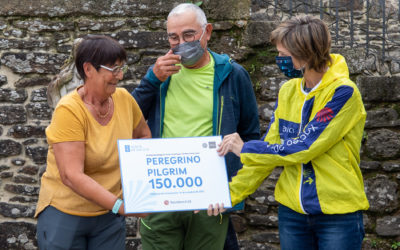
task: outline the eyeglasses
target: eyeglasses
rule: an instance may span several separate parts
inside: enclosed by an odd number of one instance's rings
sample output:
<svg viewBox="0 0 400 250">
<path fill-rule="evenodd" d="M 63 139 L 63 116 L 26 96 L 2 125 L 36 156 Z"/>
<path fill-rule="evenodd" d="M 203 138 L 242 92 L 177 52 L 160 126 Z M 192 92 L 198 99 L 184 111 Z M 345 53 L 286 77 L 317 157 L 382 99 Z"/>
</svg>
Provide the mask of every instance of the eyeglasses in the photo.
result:
<svg viewBox="0 0 400 250">
<path fill-rule="evenodd" d="M 190 30 L 191 31 L 186 31 L 182 33 L 182 38 L 184 42 L 192 42 L 195 40 L 195 36 L 199 33 L 198 31 Z M 179 44 L 180 40 L 180 36 L 174 33 L 170 33 L 172 34 L 168 34 L 168 39 L 170 43 L 174 45 Z M 203 29 L 202 36 L 204 32 L 204 30 Z"/>
<path fill-rule="evenodd" d="M 114 68 L 110 68 L 106 66 L 102 65 L 100 65 L 100 67 L 112 72 L 113 75 L 116 76 L 121 72 L 125 74 L 127 71 L 129 67 L 127 64 L 125 64 L 121 66 L 115 66 Z"/>
</svg>

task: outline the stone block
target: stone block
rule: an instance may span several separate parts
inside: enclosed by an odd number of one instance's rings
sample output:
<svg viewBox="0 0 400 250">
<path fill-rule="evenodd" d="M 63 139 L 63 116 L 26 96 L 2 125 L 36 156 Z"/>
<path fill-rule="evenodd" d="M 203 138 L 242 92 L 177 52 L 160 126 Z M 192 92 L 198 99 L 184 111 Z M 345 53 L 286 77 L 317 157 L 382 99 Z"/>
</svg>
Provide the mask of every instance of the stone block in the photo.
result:
<svg viewBox="0 0 400 250">
<path fill-rule="evenodd" d="M 279 243 L 279 234 L 276 232 L 263 232 L 259 233 L 256 233 L 251 236 L 252 240 L 256 241 L 254 242 L 265 243 Z"/>
<path fill-rule="evenodd" d="M 56 47 L 57 52 L 61 53 L 70 54 L 72 50 L 72 46 L 68 44 L 57 44 Z"/>
<path fill-rule="evenodd" d="M 41 38 L 41 39 L 30 40 L 12 39 L 7 39 L 4 38 L 0 39 L 0 49 L 6 50 L 13 49 L 31 50 L 38 49 L 49 49 L 52 44 L 52 41 L 48 39 Z"/>
<path fill-rule="evenodd" d="M 54 32 L 69 31 L 73 31 L 74 29 L 74 23 L 70 21 L 47 21 L 39 19 L 34 19 L 36 20 L 31 20 L 17 21 L 13 23 L 14 26 L 21 29 L 25 29 L 32 32 Z"/>
<path fill-rule="evenodd" d="M 271 205 L 278 205 L 278 204 L 275 200 L 274 195 L 274 191 L 270 190 L 267 190 L 260 188 L 252 194 L 251 193 L 250 197 L 255 200 L 260 204 Z"/>
<path fill-rule="evenodd" d="M 35 203 L 39 200 L 35 197 L 18 196 L 15 196 L 9 199 L 10 202 L 29 203 Z"/>
<path fill-rule="evenodd" d="M 139 54 L 135 53 L 127 52 L 127 64 L 129 65 L 134 64 L 140 61 L 141 56 Z M 131 67 L 133 67 L 132 65 Z"/>
<path fill-rule="evenodd" d="M 149 26 L 149 24 L 153 21 L 149 19 L 144 17 L 137 17 L 135 18 L 134 18 L 126 20 L 127 26 L 130 28 L 145 27 Z M 166 19 L 166 15 L 165 17 L 164 21 Z"/>
<path fill-rule="evenodd" d="M 126 245 L 125 246 L 125 250 L 135 250 L 142 249 L 141 246 L 142 245 L 141 242 L 140 238 L 127 238 L 125 241 Z"/>
<path fill-rule="evenodd" d="M 26 76 L 26 75 L 14 83 L 15 87 L 19 88 L 23 88 L 35 86 L 46 86 L 50 83 L 51 79 L 47 77 L 43 76 L 35 75 Z"/>
<path fill-rule="evenodd" d="M 58 73 L 63 63 L 68 57 L 67 55 L 63 54 L 51 54 L 35 52 L 36 53 L 11 52 L 4 52 L 1 57 L 1 63 L 8 67 L 15 73 L 19 73 L 24 74 L 28 73 L 53 74 Z"/>
<path fill-rule="evenodd" d="M 361 161 L 360 166 L 361 169 L 364 170 L 377 170 L 381 169 L 381 163 L 378 161 Z"/>
<path fill-rule="evenodd" d="M 259 112 L 259 117 L 264 120 L 270 121 L 273 115 L 273 114 L 275 107 L 275 103 L 271 102 L 272 103 L 266 103 L 261 105 L 260 104 L 258 108 Z"/>
<path fill-rule="evenodd" d="M 0 214 L 3 216 L 13 218 L 19 218 L 24 217 L 29 218 L 33 217 L 35 209 L 35 206 L 30 206 L 15 204 L 10 204 L 2 202 L 0 202 Z"/>
<path fill-rule="evenodd" d="M 205 12 L 208 19 L 219 20 L 225 20 L 248 19 L 250 16 L 250 12 L 251 0 L 225 0 L 222 5 L 220 1 L 203 1 L 203 5 L 200 6 Z"/>
<path fill-rule="evenodd" d="M 396 172 L 400 171 L 400 162 L 396 161 L 392 162 L 384 162 L 383 165 L 383 169 L 388 172 Z"/>
<path fill-rule="evenodd" d="M 47 166 L 45 165 L 46 166 L 41 166 L 39 170 L 39 177 L 40 179 L 46 170 Z"/>
<path fill-rule="evenodd" d="M 369 232 L 367 231 L 373 231 L 374 225 L 375 227 L 375 222 L 376 222 L 373 217 L 371 217 L 366 213 L 364 211 L 363 216 L 363 222 L 365 230 L 365 231 Z"/>
<path fill-rule="evenodd" d="M 251 214 L 247 216 L 246 216 L 248 220 L 248 224 L 251 226 L 255 226 L 256 227 L 260 226 L 267 227 L 278 227 L 278 218 L 277 214 L 260 215 L 256 214 Z"/>
<path fill-rule="evenodd" d="M 31 92 L 31 102 L 47 102 L 47 89 L 46 87 L 44 88 L 36 89 Z"/>
<path fill-rule="evenodd" d="M 398 185 L 396 182 L 389 180 L 388 176 L 382 175 L 378 175 L 375 177 L 364 180 L 365 187 L 365 191 L 370 205 L 369 211 L 376 212 L 391 212 L 398 209 L 398 198 L 397 189 Z"/>
<path fill-rule="evenodd" d="M 27 114 L 29 118 L 33 119 L 44 120 L 50 120 L 52 116 L 52 110 L 49 106 L 47 102 L 38 102 L 34 103 L 30 103 L 26 105 Z"/>
<path fill-rule="evenodd" d="M 133 73 L 137 80 L 138 79 L 142 79 L 145 75 L 146 74 L 148 69 L 151 66 L 149 65 L 137 65 L 136 67 L 135 65 L 134 71 Z"/>
<path fill-rule="evenodd" d="M 241 250 L 256 250 L 254 249 L 261 250 L 280 250 L 279 246 L 273 245 L 272 244 L 255 242 L 251 240 L 239 240 L 239 246 Z"/>
<path fill-rule="evenodd" d="M 6 84 L 7 84 L 7 76 L 3 75 L 0 75 L 0 86 L 2 86 Z"/>
<path fill-rule="evenodd" d="M 393 60 L 392 62 L 391 60 L 390 67 L 391 74 L 396 74 L 400 73 L 400 62 L 397 60 Z"/>
<path fill-rule="evenodd" d="M 394 237 L 400 235 L 400 216 L 386 216 L 382 218 L 378 218 L 376 224 L 376 233 L 381 236 L 390 236 Z"/>
<path fill-rule="evenodd" d="M 165 31 L 166 27 L 166 20 L 154 20 L 150 22 L 149 27 L 154 30 L 159 29 L 164 29 Z"/>
<path fill-rule="evenodd" d="M 0 20 L 0 30 L 4 30 L 5 29 L 8 27 L 8 23 L 7 20 Z"/>
<path fill-rule="evenodd" d="M 52 41 L 56 43 L 57 44 L 68 43 L 72 43 L 72 41 L 71 34 L 67 32 L 56 32 L 52 34 L 53 37 Z M 79 24 L 81 22 L 80 20 Z"/>
<path fill-rule="evenodd" d="M 8 172 L 1 172 L 0 174 L 0 178 L 3 179 L 11 178 L 12 177 L 14 173 L 10 171 L 6 171 Z"/>
<path fill-rule="evenodd" d="M 129 237 L 133 237 L 137 236 L 138 220 L 138 218 L 134 217 L 126 217 L 126 236 Z"/>
<path fill-rule="evenodd" d="M 8 166 L 4 165 L 0 165 L 0 172 L 2 172 L 6 170 L 9 170 L 11 168 Z"/>
<path fill-rule="evenodd" d="M 18 90 L 0 88 L 0 102 L 17 103 L 23 103 L 27 98 L 27 93 L 25 89 L 16 89 Z"/>
<path fill-rule="evenodd" d="M 270 33 L 276 28 L 277 24 L 276 22 L 264 21 L 250 21 L 247 26 L 245 31 L 244 38 L 244 43 L 251 47 L 269 45 L 270 43 Z"/>
<path fill-rule="evenodd" d="M 393 131 L 386 129 L 378 129 L 380 130 L 372 131 L 368 132 L 368 138 L 365 144 L 365 151 L 368 156 L 372 159 L 377 160 L 384 160 L 395 159 L 400 157 L 400 132 Z"/>
<path fill-rule="evenodd" d="M 218 21 L 220 22 L 216 22 L 212 23 L 213 29 L 215 31 L 224 30 L 228 30 L 232 28 L 233 26 L 232 22 L 228 21 Z"/>
<path fill-rule="evenodd" d="M 86 20 L 82 20 L 77 23 L 78 28 L 80 31 L 84 31 L 88 30 L 93 31 L 108 32 L 113 31 L 119 29 L 125 25 L 127 21 L 123 20 L 103 21 Z"/>
<path fill-rule="evenodd" d="M 151 65 L 155 64 L 155 63 L 157 59 L 157 57 L 143 57 L 141 61 L 142 64 L 147 65 Z"/>
<path fill-rule="evenodd" d="M 280 88 L 288 79 L 283 77 L 270 77 L 260 82 L 260 96 L 262 100 L 273 101 L 275 101 L 278 97 L 278 95 Z"/>
<path fill-rule="evenodd" d="M 16 158 L 17 159 L 12 159 L 11 161 L 13 165 L 18 166 L 22 166 L 24 165 L 26 161 L 24 159 Z"/>
<path fill-rule="evenodd" d="M 16 125 L 12 127 L 11 127 L 8 132 L 7 135 L 16 138 L 24 138 L 35 137 L 44 138 L 45 136 L 45 132 L 46 126 L 42 126 L 22 125 Z"/>
<path fill-rule="evenodd" d="M 20 173 L 34 176 L 38 174 L 39 170 L 39 167 L 37 166 L 25 166 L 18 170 L 18 173 Z"/>
<path fill-rule="evenodd" d="M 14 175 L 12 179 L 13 182 L 15 183 L 30 184 L 34 184 L 38 182 L 36 179 L 37 178 L 28 177 L 30 176 L 18 175 Z"/>
<path fill-rule="evenodd" d="M 357 78 L 357 85 L 359 86 L 362 97 L 364 101 L 371 102 L 375 101 L 376 102 L 396 102 L 400 101 L 400 77 L 398 76 L 389 77 L 385 76 L 361 76 Z"/>
<path fill-rule="evenodd" d="M 359 74 L 364 72 L 364 70 L 374 70 L 376 66 L 375 65 L 375 61 L 374 57 L 369 57 L 367 58 L 365 49 L 354 48 L 348 49 L 341 48 L 339 49 L 332 49 L 332 53 L 337 53 L 344 56 L 345 59 L 349 70 L 350 75 L 351 74 Z"/>
<path fill-rule="evenodd" d="M 36 225 L 32 223 L 22 222 L 2 222 L 0 225 L 0 245 L 2 249 L 11 249 L 15 250 L 32 249 L 37 249 L 36 234 Z"/>
<path fill-rule="evenodd" d="M 232 214 L 231 212 L 230 216 L 235 232 L 240 233 L 241 233 L 247 230 L 247 224 L 246 219 L 236 214 Z"/>
<path fill-rule="evenodd" d="M 37 139 L 28 139 L 26 140 L 21 144 L 26 145 L 31 145 L 36 144 L 40 141 Z"/>
<path fill-rule="evenodd" d="M 37 196 L 39 193 L 39 187 L 34 186 L 30 185 L 12 184 L 6 184 L 4 188 L 7 191 L 16 194 L 20 195 Z"/>
<path fill-rule="evenodd" d="M 262 72 L 262 75 L 268 77 L 272 77 L 272 76 L 276 77 L 279 76 L 283 77 L 283 73 L 281 72 L 276 64 L 272 65 L 265 65 L 260 68 L 260 72 Z M 283 78 L 287 80 L 285 81 L 290 80 L 287 78 Z M 276 55 L 278 55 L 277 53 Z"/>
<path fill-rule="evenodd" d="M 252 213 L 254 212 L 260 214 L 266 214 L 270 211 L 269 206 L 263 205 L 264 204 L 259 204 L 253 201 L 247 200 L 246 201 L 245 209 L 246 213 Z"/>
<path fill-rule="evenodd" d="M 219 37 L 212 37 L 208 45 L 210 49 L 218 53 L 225 54 L 226 54 L 233 59 L 237 61 L 241 61 L 246 59 L 246 58 L 250 52 L 251 51 L 247 48 L 243 46 L 238 46 L 241 44 L 240 43 L 234 35 L 229 34 L 225 34 Z"/>
<path fill-rule="evenodd" d="M 39 146 L 40 147 L 36 147 L 26 146 L 25 149 L 27 156 L 33 160 L 36 164 L 44 164 L 46 163 L 47 155 L 48 148 Z"/>
<path fill-rule="evenodd" d="M 128 17 L 147 16 L 166 16 L 176 2 L 164 1 L 144 0 L 138 1 L 130 0 L 120 1 L 98 0 L 89 0 L 85 1 L 77 0 L 71 0 L 67 1 L 61 0 L 35 0 L 27 1 L 22 4 L 18 1 L 14 1 L 0 0 L 0 7 L 1 5 L 0 14 L 2 16 L 9 16 L 13 15 L 20 16 L 37 17 L 35 16 L 56 17 L 72 16 L 79 17 L 84 15 L 103 16 L 124 16 Z"/>
<path fill-rule="evenodd" d="M 5 125 L 11 125 L 19 123 L 25 123 L 27 119 L 27 117 L 25 109 L 21 106 L 0 106 L 0 124 Z"/>
<path fill-rule="evenodd" d="M 126 48 L 141 48 L 139 49 L 146 48 L 169 48 L 169 45 L 166 32 L 139 31 L 134 31 L 128 30 L 130 31 L 121 31 L 116 34 L 115 39 Z"/>
<path fill-rule="evenodd" d="M 380 109 L 371 110 L 367 111 L 367 118 L 365 126 L 367 128 L 371 128 L 390 127 L 395 127 L 400 125 L 400 123 L 399 114 L 394 109 L 390 108 L 378 108 Z"/>
<path fill-rule="evenodd" d="M 12 140 L 0 140 L 0 158 L 2 158 L 17 155 L 21 154 L 22 150 L 22 145 L 19 143 Z"/>
</svg>

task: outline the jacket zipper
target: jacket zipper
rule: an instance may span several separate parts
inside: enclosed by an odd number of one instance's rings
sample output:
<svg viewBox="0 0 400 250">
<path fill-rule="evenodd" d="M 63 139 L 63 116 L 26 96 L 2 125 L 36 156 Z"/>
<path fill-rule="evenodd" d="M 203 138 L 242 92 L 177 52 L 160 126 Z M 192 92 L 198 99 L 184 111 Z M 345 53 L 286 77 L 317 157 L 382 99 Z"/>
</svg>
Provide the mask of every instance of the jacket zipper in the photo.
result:
<svg viewBox="0 0 400 250">
<path fill-rule="evenodd" d="M 160 132 L 159 138 L 162 138 L 162 123 L 163 117 L 162 119 L 163 114 L 163 110 L 162 97 L 162 89 L 160 86 L 160 96 L 159 94 L 160 98 L 160 117 L 159 134 Z"/>
<path fill-rule="evenodd" d="M 221 101 L 220 101 L 221 103 L 219 117 L 218 128 L 217 135 L 220 135 L 221 134 L 221 130 L 222 116 L 223 109 L 224 103 L 224 96 L 221 96 Z"/>
<path fill-rule="evenodd" d="M 302 203 L 302 187 L 303 181 L 304 169 L 304 165 L 302 162 L 301 167 L 301 178 L 299 192 L 299 198 L 300 206 L 302 210 L 305 214 L 308 214 L 305 210 Z M 307 100 L 308 93 L 307 93 L 304 101 L 302 106 L 301 113 L 301 118 L 300 125 L 298 133 L 298 137 L 300 134 L 302 129 L 303 121 L 302 117 L 303 115 L 303 111 L 305 104 Z"/>
</svg>

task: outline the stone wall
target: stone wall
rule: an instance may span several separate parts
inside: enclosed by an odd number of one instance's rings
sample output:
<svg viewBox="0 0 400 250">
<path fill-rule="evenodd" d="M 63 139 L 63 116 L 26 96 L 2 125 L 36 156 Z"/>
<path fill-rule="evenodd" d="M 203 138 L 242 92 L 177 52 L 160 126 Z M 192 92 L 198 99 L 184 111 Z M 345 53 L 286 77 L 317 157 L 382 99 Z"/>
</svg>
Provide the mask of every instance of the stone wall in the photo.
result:
<svg viewBox="0 0 400 250">
<path fill-rule="evenodd" d="M 40 184 L 40 177 L 46 166 L 47 147 L 44 130 L 51 120 L 52 110 L 47 104 L 46 89 L 50 81 L 61 69 L 70 52 L 74 39 L 88 33 L 109 35 L 117 39 L 127 50 L 130 69 L 121 85 L 132 91 L 150 65 L 161 55 L 165 54 L 168 48 L 165 31 L 165 18 L 172 6 L 185 1 L 123 0 L 68 0 L 26 0 L 10 1 L 0 0 L 0 85 L 0 249 L 36 249 L 34 211 Z M 369 13 L 371 34 L 367 37 L 365 23 L 365 1 L 355 0 L 355 28 L 350 35 L 348 6 L 340 9 L 338 25 L 339 33 L 335 34 L 336 20 L 330 1 L 324 1 L 324 20 L 330 24 L 333 37 L 333 51 L 343 54 L 348 62 L 352 78 L 360 88 L 368 114 L 362 150 L 361 168 L 364 174 L 365 186 L 371 207 L 365 214 L 366 238 L 363 249 L 388 249 L 400 240 L 399 191 L 400 171 L 400 66 L 398 41 L 399 23 L 396 15 L 398 8 L 396 1 L 386 0 L 386 49 L 382 52 L 382 10 L 376 2 Z M 297 1 L 280 0 L 276 7 L 273 0 L 210 0 L 202 2 L 202 6 L 215 29 L 209 46 L 215 51 L 228 54 L 243 65 L 250 72 L 259 105 L 259 116 L 264 131 L 270 119 L 279 88 L 286 78 L 280 74 L 274 63 L 275 50 L 268 42 L 270 32 L 280 21 L 288 18 L 290 2 L 299 11 L 309 11 L 318 16 L 320 11 L 315 7 L 320 1 L 303 1 L 314 5 L 307 9 Z M 277 228 L 277 209 L 273 191 L 280 169 L 278 168 L 246 202 L 246 210 L 233 215 L 234 223 L 243 249 L 279 249 L 279 239 Z M 140 248 L 140 240 L 137 234 L 137 222 L 135 218 L 128 218 L 127 250 Z M 349 36 L 354 38 L 354 43 L 350 42 Z"/>
</svg>

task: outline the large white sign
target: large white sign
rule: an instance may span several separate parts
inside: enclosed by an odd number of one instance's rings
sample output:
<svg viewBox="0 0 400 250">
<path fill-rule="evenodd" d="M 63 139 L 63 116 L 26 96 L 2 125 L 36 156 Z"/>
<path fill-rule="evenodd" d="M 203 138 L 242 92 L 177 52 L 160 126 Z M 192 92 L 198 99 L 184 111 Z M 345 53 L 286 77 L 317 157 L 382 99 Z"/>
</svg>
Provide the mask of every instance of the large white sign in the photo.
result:
<svg viewBox="0 0 400 250">
<path fill-rule="evenodd" d="M 231 203 L 225 161 L 224 157 L 220 157 L 216 151 L 217 146 L 221 141 L 221 136 L 211 136 L 207 137 L 174 138 L 156 139 L 142 139 L 118 140 L 118 145 L 124 200 L 125 213 L 145 213 L 169 211 L 200 210 L 208 209 L 209 204 L 224 203 L 224 208 L 231 208 Z"/>
</svg>

